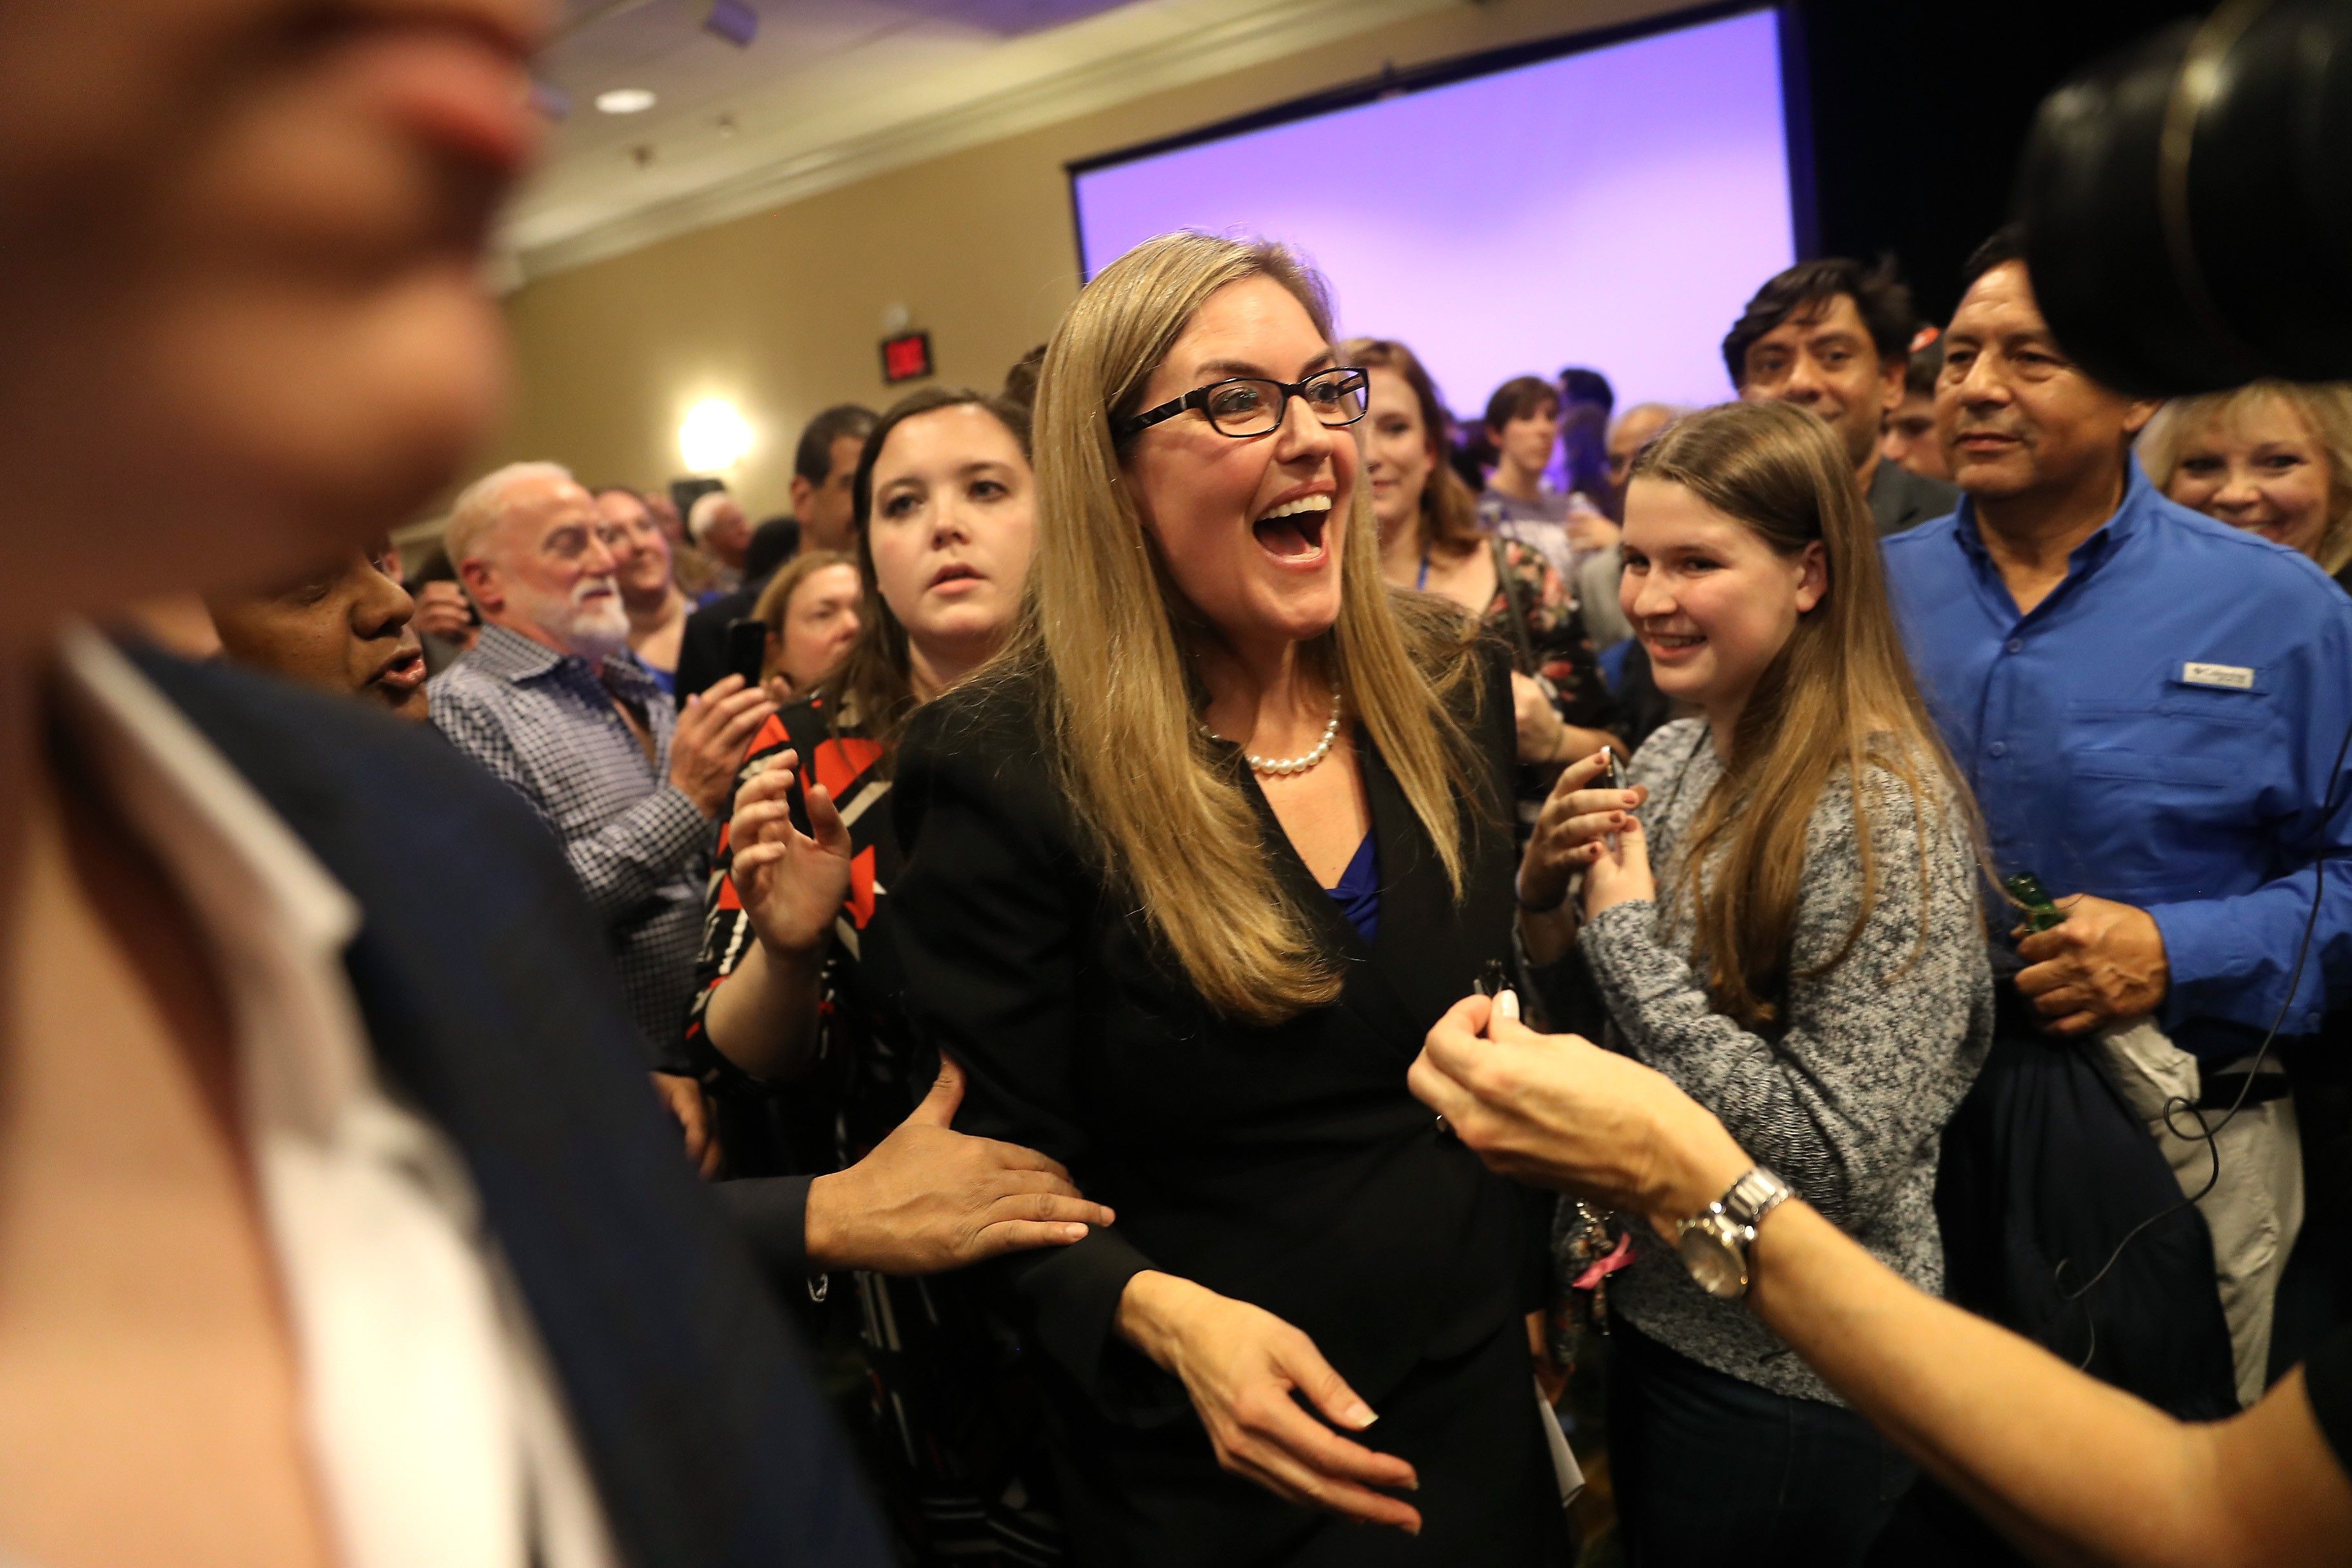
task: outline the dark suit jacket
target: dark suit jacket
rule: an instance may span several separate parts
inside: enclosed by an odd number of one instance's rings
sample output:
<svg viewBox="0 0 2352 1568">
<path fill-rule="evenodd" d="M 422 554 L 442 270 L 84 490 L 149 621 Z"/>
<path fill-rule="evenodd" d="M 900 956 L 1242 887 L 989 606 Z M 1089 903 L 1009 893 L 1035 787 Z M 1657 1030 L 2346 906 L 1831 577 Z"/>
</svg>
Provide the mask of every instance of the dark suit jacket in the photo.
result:
<svg viewBox="0 0 2352 1568">
<path fill-rule="evenodd" d="M 690 613 L 682 627 L 680 647 L 674 679 L 677 700 L 682 705 L 688 695 L 700 693 L 729 673 L 726 643 L 727 628 L 736 620 L 752 616 L 768 579 L 764 577 L 740 586 Z"/>
<path fill-rule="evenodd" d="M 1882 458 L 1875 468 L 1867 497 L 1878 535 L 1885 537 L 1956 510 L 1962 492 L 1949 482 L 1916 474 Z"/>
<path fill-rule="evenodd" d="M 1047 763 L 1025 686 L 956 690 L 919 710 L 903 737 L 893 798 L 905 858 L 893 893 L 893 929 L 913 1025 L 969 1071 L 957 1128 L 1037 1148 L 1065 1163 L 1087 1194 L 1118 1210 L 1118 1223 L 1076 1244 L 995 1265 L 1028 1333 L 1059 1370 L 1066 1408 L 1085 1418 L 1140 1426 L 1191 1417 L 1181 1387 L 1114 1337 L 1111 1320 L 1128 1279 L 1155 1267 L 1266 1308 L 1307 1332 L 1345 1379 L 1375 1407 L 1419 1363 L 1470 1349 L 1534 1301 L 1540 1277 L 1539 1207 L 1437 1131 L 1404 1079 L 1430 1025 L 1474 986 L 1484 962 L 1510 952 L 1512 838 L 1493 802 L 1506 799 L 1514 746 L 1507 668 L 1490 660 L 1473 730 L 1491 822 L 1470 839 L 1467 900 L 1456 908 L 1441 863 L 1381 756 L 1360 738 L 1382 886 L 1377 940 L 1368 948 L 1300 861 L 1251 781 L 1266 854 L 1346 973 L 1339 1002 L 1268 1028 L 1215 1016 L 1105 885 Z"/>
<path fill-rule="evenodd" d="M 347 966 L 378 1065 L 391 1089 L 437 1125 L 461 1153 L 546 1347 L 622 1556 L 635 1568 L 801 1563 L 879 1566 L 887 1556 L 852 1468 L 780 1314 L 713 1202 L 693 1179 L 651 1094 L 609 954 L 552 838 L 525 804 L 425 730 L 242 671 L 134 654 L 146 674 L 279 815 L 365 911 Z"/>
</svg>

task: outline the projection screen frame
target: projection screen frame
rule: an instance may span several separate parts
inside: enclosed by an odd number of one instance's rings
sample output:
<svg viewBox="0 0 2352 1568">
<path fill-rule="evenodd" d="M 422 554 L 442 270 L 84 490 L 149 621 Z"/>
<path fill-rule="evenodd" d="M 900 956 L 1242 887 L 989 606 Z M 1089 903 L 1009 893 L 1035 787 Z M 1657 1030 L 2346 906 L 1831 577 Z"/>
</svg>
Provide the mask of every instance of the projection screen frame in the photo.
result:
<svg viewBox="0 0 2352 1568">
<path fill-rule="evenodd" d="M 1191 130 L 1064 163 L 1080 285 L 1090 280 L 1078 181 L 1087 174 L 1244 134 L 1569 57 L 1732 17 L 1769 13 L 1775 17 L 1793 253 L 1801 260 L 1821 255 L 1809 94 L 1801 12 L 1793 0 L 1722 0 L 1602 28 L 1588 29 L 1442 59 L 1400 70 L 1391 62 L 1381 73 Z"/>
</svg>

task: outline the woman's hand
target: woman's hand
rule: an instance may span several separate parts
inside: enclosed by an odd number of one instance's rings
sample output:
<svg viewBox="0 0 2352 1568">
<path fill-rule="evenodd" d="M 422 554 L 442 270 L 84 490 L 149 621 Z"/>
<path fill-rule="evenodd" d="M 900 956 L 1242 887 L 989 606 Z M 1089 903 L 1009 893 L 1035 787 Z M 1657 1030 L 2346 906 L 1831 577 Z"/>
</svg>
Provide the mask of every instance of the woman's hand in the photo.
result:
<svg viewBox="0 0 2352 1568">
<path fill-rule="evenodd" d="M 1620 903 L 1654 900 L 1655 888 L 1643 834 L 1637 817 L 1624 816 L 1622 826 L 1615 827 L 1616 842 L 1613 847 L 1604 841 L 1586 865 L 1584 916 L 1589 921 Z"/>
<path fill-rule="evenodd" d="M 1570 879 L 1605 851 L 1608 834 L 1623 832 L 1633 820 L 1631 815 L 1648 798 L 1645 787 L 1622 790 L 1587 788 L 1605 770 L 1606 758 L 1598 750 L 1566 767 L 1541 807 L 1532 837 L 1522 858 L 1518 885 L 1520 900 L 1529 910 L 1549 910 L 1566 899 Z"/>
<path fill-rule="evenodd" d="M 1119 1332 L 1152 1360 L 1182 1381 L 1206 1429 L 1220 1466 L 1288 1500 L 1418 1535 L 1422 1521 L 1417 1509 L 1374 1488 L 1416 1489 L 1418 1478 L 1409 1462 L 1340 1437 L 1293 1398 L 1294 1390 L 1343 1431 L 1361 1432 L 1377 1417 L 1340 1378 L 1305 1333 L 1267 1311 L 1166 1273 L 1145 1271 L 1129 1279 L 1117 1314 Z"/>
<path fill-rule="evenodd" d="M 1527 1028 L 1486 997 L 1475 995 L 1457 1003 L 1431 1031 L 1407 1078 L 1412 1092 L 1443 1116 L 1466 1146 L 1499 1174 L 1650 1215 L 1663 1228 L 1706 1207 L 1752 1164 L 1715 1117 L 1655 1070 L 1573 1036 L 1543 1036 Z"/>
<path fill-rule="evenodd" d="M 730 833 L 731 876 L 740 902 L 762 946 L 780 958 L 802 958 L 822 946 L 848 892 L 852 857 L 851 838 L 824 785 L 811 783 L 804 793 L 813 836 L 801 833 L 791 820 L 788 799 L 797 769 L 797 755 L 788 749 L 738 792 Z"/>
</svg>

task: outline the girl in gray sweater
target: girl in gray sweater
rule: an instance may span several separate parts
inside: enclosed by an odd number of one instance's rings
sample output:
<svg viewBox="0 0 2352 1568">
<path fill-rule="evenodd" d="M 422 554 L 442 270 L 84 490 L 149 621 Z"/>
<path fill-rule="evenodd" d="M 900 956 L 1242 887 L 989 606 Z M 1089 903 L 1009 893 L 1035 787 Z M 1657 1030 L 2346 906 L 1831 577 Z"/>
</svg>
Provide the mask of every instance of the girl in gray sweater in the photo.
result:
<svg viewBox="0 0 2352 1568">
<path fill-rule="evenodd" d="M 1785 405 L 1729 405 L 1677 421 L 1643 451 L 1628 491 L 1622 599 L 1663 690 L 1700 711 L 1654 734 L 1621 789 L 1597 788 L 1598 758 L 1570 767 L 1551 796 L 1522 867 L 1523 934 L 1533 960 L 1580 952 L 1609 1016 L 1608 1042 L 1675 1079 L 1798 1194 L 1922 1289 L 1941 1288 L 1941 1254 L 1932 1202 L 1939 1134 L 1984 1059 L 1993 1019 L 1972 815 L 1903 659 L 1882 584 L 1874 532 L 1848 465 L 1819 419 Z M 1910 1475 L 1906 1465 L 1742 1307 L 1702 1292 L 1668 1241 L 1636 1224 L 1633 1263 L 1613 1279 L 1610 1445 L 1629 1563 L 1859 1563 Z"/>
</svg>

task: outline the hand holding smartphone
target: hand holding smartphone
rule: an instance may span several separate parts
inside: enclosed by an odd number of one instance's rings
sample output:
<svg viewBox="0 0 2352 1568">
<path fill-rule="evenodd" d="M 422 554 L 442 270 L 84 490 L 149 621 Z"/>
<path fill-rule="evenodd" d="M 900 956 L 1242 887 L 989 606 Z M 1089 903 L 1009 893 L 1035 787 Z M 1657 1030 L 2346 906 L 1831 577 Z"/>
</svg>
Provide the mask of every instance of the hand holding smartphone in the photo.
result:
<svg viewBox="0 0 2352 1568">
<path fill-rule="evenodd" d="M 1477 994 L 1493 998 L 1494 1004 L 1487 1032 L 1491 1035 L 1493 1019 L 1506 1019 L 1515 1022 L 1520 1017 L 1518 998 L 1511 986 L 1508 968 L 1499 959 L 1489 959 L 1483 966 L 1475 988 Z"/>
</svg>

